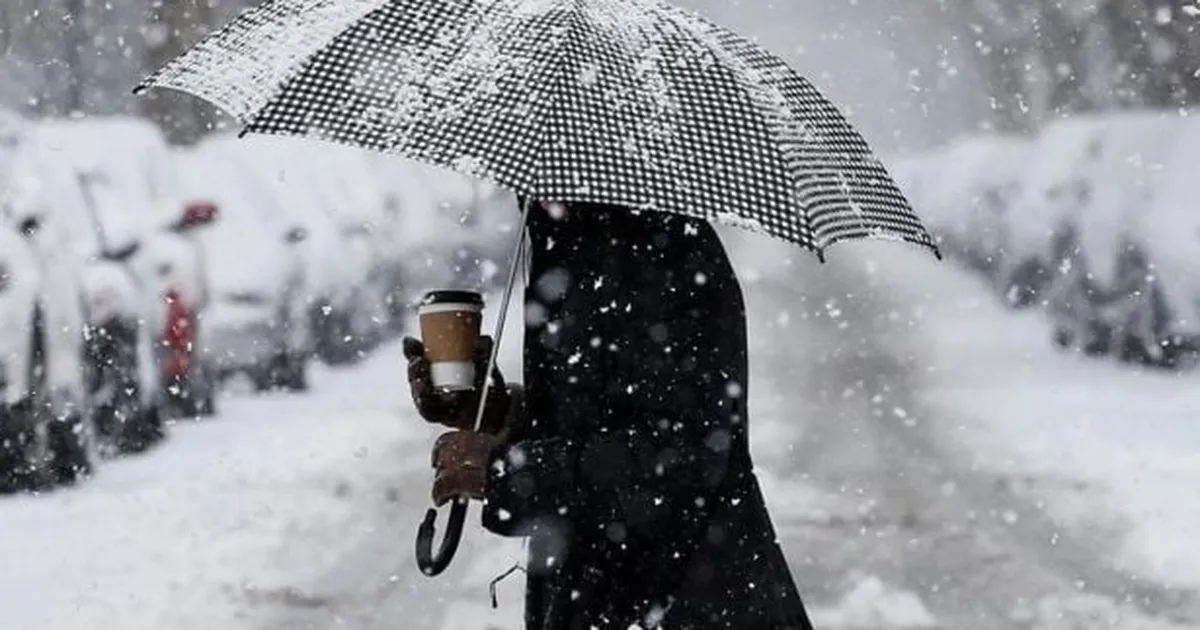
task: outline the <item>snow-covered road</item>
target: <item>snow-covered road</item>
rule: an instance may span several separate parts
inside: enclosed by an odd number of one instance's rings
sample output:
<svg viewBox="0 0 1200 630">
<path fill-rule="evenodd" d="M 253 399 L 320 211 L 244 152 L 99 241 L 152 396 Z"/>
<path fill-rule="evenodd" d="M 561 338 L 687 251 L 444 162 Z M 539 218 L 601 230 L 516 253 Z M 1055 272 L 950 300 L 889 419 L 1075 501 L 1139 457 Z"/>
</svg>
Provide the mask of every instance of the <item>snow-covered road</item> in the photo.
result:
<svg viewBox="0 0 1200 630">
<path fill-rule="evenodd" d="M 855 576 L 871 575 L 922 600 L 936 627 L 992 629 L 1172 628 L 1200 626 L 1200 610 L 1193 596 L 1116 569 L 1112 558 L 1124 532 L 1093 527 L 1068 530 L 1053 519 L 1057 514 L 1014 486 L 1028 482 L 1028 476 L 977 466 L 978 455 L 967 447 L 962 435 L 980 430 L 978 415 L 988 412 L 995 399 L 978 396 L 947 404 L 938 395 L 957 386 L 968 365 L 1005 361 L 1005 355 L 978 352 L 979 342 L 1006 335 L 1003 324 L 986 318 L 993 306 L 982 303 L 982 289 L 928 260 L 898 250 L 854 246 L 823 273 L 807 274 L 802 287 L 781 282 L 763 294 L 781 312 L 806 295 L 810 314 L 802 339 L 812 360 L 798 363 L 795 351 L 776 353 L 774 374 L 797 370 L 776 391 L 797 392 L 785 405 L 798 406 L 794 453 L 772 470 L 787 479 L 803 479 L 844 500 L 851 509 L 830 519 L 815 546 L 809 530 L 786 538 L 811 567 L 796 562 L 798 576 L 824 576 L 808 583 L 810 595 L 821 601 L 839 595 L 823 589 L 855 587 Z M 1110 514 L 1092 495 L 1058 496 L 1080 502 L 1074 515 L 1088 520 Z M 934 327 L 970 329 L 953 353 L 942 354 Z M 893 627 L 903 621 L 880 612 L 868 622 L 851 621 L 853 627 Z M 1045 357 L 1042 376 L 1057 377 L 1055 357 Z M 1038 391 L 1011 389 L 1002 396 L 1036 398 Z M 973 312 L 954 312 L 965 299 L 976 306 Z M 1038 478 L 1034 483 L 1059 482 L 1054 478 Z"/>
<path fill-rule="evenodd" d="M 1125 374 L 1037 350 L 1046 344 L 1022 318 L 1004 314 L 964 275 L 889 245 L 847 246 L 824 268 L 786 247 L 747 236 L 736 249 L 752 313 L 752 437 L 755 457 L 792 567 L 820 628 L 1135 629 L 1199 628 L 1200 610 L 1192 589 L 1200 588 L 1197 554 L 1200 429 L 1187 429 L 1186 381 Z M 470 630 L 519 627 L 521 578 L 511 578 L 500 586 L 500 610 L 490 611 L 486 583 L 520 556 L 519 543 L 487 537 L 472 526 L 451 570 L 434 580 L 419 576 L 412 562 L 412 534 L 427 505 L 429 430 L 409 410 L 398 349 L 386 348 L 357 369 L 316 374 L 313 394 L 300 397 L 227 397 L 218 420 L 176 427 L 168 444 L 141 458 L 110 465 L 84 487 L 47 496 L 0 501 L 0 605 L 6 610 L 0 627 L 26 630 L 192 628 L 287 630 L 314 628 Z M 1051 381 L 1070 387 L 1100 381 L 1117 400 L 1177 398 L 1152 421 L 1113 439 L 1123 410 L 1080 396 L 1068 399 Z M 1112 460 L 1133 437 L 1140 450 L 1137 462 Z M 515 335 L 507 344 L 507 374 L 515 374 Z M 1106 432 L 1081 432 L 1075 418 L 1087 417 Z M 1121 478 L 1158 489 L 1137 497 Z M 1053 403 L 1055 417 L 1037 417 Z"/>
</svg>

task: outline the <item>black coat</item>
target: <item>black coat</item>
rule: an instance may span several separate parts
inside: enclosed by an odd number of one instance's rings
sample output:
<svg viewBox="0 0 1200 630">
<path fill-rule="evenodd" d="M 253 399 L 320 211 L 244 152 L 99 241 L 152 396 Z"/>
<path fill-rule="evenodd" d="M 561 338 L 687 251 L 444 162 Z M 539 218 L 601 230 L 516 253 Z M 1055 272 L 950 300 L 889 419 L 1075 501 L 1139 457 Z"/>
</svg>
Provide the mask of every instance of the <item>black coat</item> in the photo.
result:
<svg viewBox="0 0 1200 630">
<path fill-rule="evenodd" d="M 780 549 L 752 468 L 747 435 L 747 344 L 742 293 L 717 235 L 707 223 L 661 214 L 579 204 L 558 222 L 536 206 L 530 217 L 531 257 L 526 303 L 525 380 L 527 427 L 493 455 L 486 492 L 484 526 L 499 535 L 531 537 L 525 623 L 529 630 L 626 629 L 633 625 L 671 629 L 806 630 L 811 627 Z"/>
</svg>

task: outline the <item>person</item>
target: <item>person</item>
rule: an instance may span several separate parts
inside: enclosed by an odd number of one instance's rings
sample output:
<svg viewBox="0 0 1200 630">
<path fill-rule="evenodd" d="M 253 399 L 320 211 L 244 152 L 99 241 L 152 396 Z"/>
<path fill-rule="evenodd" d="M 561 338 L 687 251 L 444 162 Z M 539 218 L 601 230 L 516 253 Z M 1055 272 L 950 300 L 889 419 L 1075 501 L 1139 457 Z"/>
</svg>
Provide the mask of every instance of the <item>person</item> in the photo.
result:
<svg viewBox="0 0 1200 630">
<path fill-rule="evenodd" d="M 503 386 L 500 374 L 483 432 L 470 431 L 476 398 L 441 399 L 430 390 L 420 342 L 405 340 L 414 398 L 424 418 L 453 427 L 434 444 L 434 502 L 440 505 L 459 495 L 484 500 L 483 525 L 496 535 L 529 537 L 525 619 L 528 630 L 619 628 L 806 630 L 812 628 L 781 551 L 754 472 L 748 446 L 746 323 L 742 292 L 716 232 L 707 223 L 679 216 L 589 204 L 533 204 L 528 223 L 530 256 L 525 308 L 524 389 Z M 485 338 L 479 349 L 482 361 L 491 343 Z"/>
</svg>

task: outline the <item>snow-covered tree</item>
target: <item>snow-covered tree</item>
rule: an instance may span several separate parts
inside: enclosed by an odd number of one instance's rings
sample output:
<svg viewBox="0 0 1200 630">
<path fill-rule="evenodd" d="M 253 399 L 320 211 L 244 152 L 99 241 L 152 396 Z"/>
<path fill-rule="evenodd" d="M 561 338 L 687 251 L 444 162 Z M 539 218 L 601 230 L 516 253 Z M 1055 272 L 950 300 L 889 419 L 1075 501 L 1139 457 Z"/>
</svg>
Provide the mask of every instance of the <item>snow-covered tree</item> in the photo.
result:
<svg viewBox="0 0 1200 630">
<path fill-rule="evenodd" d="M 0 45 L 4 46 L 0 60 L 0 104 L 42 114 L 67 115 L 74 113 L 122 113 L 131 111 L 131 100 L 128 96 L 129 87 L 141 71 L 139 32 L 145 0 L 4 0 L 0 5 Z"/>
<path fill-rule="evenodd" d="M 186 142 L 197 138 L 215 117 L 208 106 L 186 96 L 156 93 L 147 99 L 131 95 L 131 88 L 153 68 L 191 45 L 214 25 L 209 4 L 216 4 L 216 0 L 1 0 L 0 9 L 0 106 L 42 115 L 63 116 L 78 114 L 130 114 L 142 112 L 157 121 L 172 140 Z"/>
<path fill-rule="evenodd" d="M 1200 101 L 1200 9 L 1194 0 L 943 0 L 957 16 L 956 28 L 973 41 L 976 58 L 989 84 L 989 96 L 996 126 L 1009 129 L 1027 129 L 1050 117 L 1073 112 L 1139 106 L 1178 108 L 1193 105 Z"/>
</svg>

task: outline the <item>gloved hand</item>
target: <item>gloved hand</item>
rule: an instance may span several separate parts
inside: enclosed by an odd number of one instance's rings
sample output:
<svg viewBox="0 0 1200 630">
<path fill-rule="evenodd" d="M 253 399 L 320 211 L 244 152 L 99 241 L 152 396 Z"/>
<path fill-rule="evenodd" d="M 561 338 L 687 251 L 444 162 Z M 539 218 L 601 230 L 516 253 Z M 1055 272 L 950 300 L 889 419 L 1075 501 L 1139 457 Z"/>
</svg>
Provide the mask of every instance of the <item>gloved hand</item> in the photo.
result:
<svg viewBox="0 0 1200 630">
<path fill-rule="evenodd" d="M 412 397 L 419 413 L 427 422 L 439 424 L 455 429 L 473 431 L 479 397 L 483 386 L 486 369 L 493 343 L 489 336 L 480 336 L 475 347 L 476 381 L 475 389 L 463 392 L 441 392 L 434 389 L 430 375 L 430 363 L 426 357 L 422 342 L 412 337 L 404 337 L 403 350 L 408 362 L 408 376 Z M 512 401 L 509 389 L 497 366 L 492 373 L 492 384 L 490 388 L 481 429 L 485 433 L 498 434 L 504 430 Z"/>
<path fill-rule="evenodd" d="M 432 454 L 433 466 L 436 472 L 432 492 L 434 505 L 440 507 L 453 498 L 459 497 L 479 500 L 483 498 L 487 474 L 487 465 L 491 451 L 502 443 L 502 438 L 495 435 L 466 430 L 444 433 L 435 443 Z"/>
</svg>

